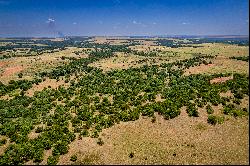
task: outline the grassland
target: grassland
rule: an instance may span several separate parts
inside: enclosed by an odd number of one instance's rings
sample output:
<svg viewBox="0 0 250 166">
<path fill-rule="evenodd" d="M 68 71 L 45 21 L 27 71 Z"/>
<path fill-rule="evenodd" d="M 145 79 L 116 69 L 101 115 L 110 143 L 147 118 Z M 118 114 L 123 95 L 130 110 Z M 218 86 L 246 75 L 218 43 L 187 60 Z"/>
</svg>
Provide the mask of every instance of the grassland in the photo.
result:
<svg viewBox="0 0 250 166">
<path fill-rule="evenodd" d="M 44 52 L 40 55 L 34 55 L 26 57 L 12 57 L 5 59 L 0 59 L 0 81 L 5 85 L 9 85 L 9 80 L 33 80 L 41 77 L 41 82 L 32 84 L 26 91 L 19 87 L 1 96 L 0 106 L 2 119 L 0 140 L 6 139 L 6 143 L 0 146 L 0 162 L 31 165 L 30 164 L 84 164 L 215 164 L 249 164 L 249 104 L 248 89 L 249 63 L 230 57 L 246 57 L 249 53 L 249 47 L 223 43 L 210 43 L 192 44 L 191 40 L 185 39 L 170 39 L 177 43 L 184 43 L 182 47 L 170 47 L 157 44 L 158 38 L 148 39 L 110 38 L 96 37 L 87 39 L 88 43 L 84 46 L 69 44 L 62 50 L 52 53 Z M 40 147 L 37 156 L 23 161 L 22 146 L 29 149 L 31 145 Z M 17 124 L 27 125 L 27 131 L 17 129 L 18 135 L 7 132 L 2 126 L 10 127 Z M 5 108 L 20 114 L 10 106 L 12 101 L 24 114 L 16 118 L 9 118 L 12 114 L 6 113 Z M 222 121 L 214 125 L 207 122 L 210 115 L 221 117 Z M 164 103 L 170 107 L 170 112 L 162 112 L 156 109 Z M 44 150 L 42 145 L 40 145 L 41 139 L 51 143 L 51 147 Z M 231 105 L 235 105 L 231 113 L 225 113 L 225 109 Z M 15 104 L 19 99 L 21 103 L 26 100 L 30 101 L 31 105 Z M 68 152 L 59 154 L 55 150 L 66 148 Z M 211 105 L 213 113 L 208 113 L 206 105 Z M 14 154 L 7 148 L 12 146 L 18 153 Z M 1 45 L 5 46 L 13 42 L 4 40 Z M 201 99 L 212 94 L 204 104 Z M 24 111 L 35 111 L 31 114 L 26 115 Z M 205 86 L 209 91 L 204 91 L 200 86 Z M 46 72 L 42 77 L 36 73 Z M 40 126 L 43 131 L 36 132 Z M 193 105 L 198 109 L 191 110 Z M 19 73 L 24 74 L 20 79 Z M 67 41 L 55 40 L 63 43 Z M 112 125 L 107 125 L 112 120 Z M 87 135 L 82 134 L 87 130 Z M 71 157 L 76 156 L 76 161 Z M 57 137 L 52 139 L 50 135 Z M 90 126 L 86 128 L 90 121 Z M 196 61 L 200 62 L 197 66 Z M 142 52 L 147 54 L 138 54 Z M 61 148 L 57 148 L 60 144 Z"/>
</svg>

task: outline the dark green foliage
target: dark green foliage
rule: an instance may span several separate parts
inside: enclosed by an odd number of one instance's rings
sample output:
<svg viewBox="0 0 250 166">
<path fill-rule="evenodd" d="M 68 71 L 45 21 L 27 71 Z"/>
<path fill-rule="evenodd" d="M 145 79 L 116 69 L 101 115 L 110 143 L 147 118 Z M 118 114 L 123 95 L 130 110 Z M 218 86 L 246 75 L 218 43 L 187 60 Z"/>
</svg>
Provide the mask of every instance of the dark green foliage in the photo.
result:
<svg viewBox="0 0 250 166">
<path fill-rule="evenodd" d="M 53 151 L 52 152 L 53 156 L 55 156 L 65 154 L 68 152 L 68 143 L 65 141 L 58 141 L 54 147 L 53 146 Z"/>
<path fill-rule="evenodd" d="M 34 162 L 36 162 L 41 163 L 39 162 L 43 161 L 43 157 L 44 153 L 43 154 L 43 149 L 42 148 L 40 149 L 36 149 L 36 153 L 35 151 L 34 155 L 33 159 L 34 157 Z"/>
<path fill-rule="evenodd" d="M 39 133 L 43 131 L 43 127 L 37 127 L 35 131 L 37 133 Z"/>
<path fill-rule="evenodd" d="M 5 139 L 1 139 L 0 142 L 0 146 L 4 145 L 5 143 L 6 145 L 7 140 Z"/>
<path fill-rule="evenodd" d="M 248 115 L 248 111 L 247 113 L 246 109 L 243 108 L 243 109 L 236 108 L 233 104 L 228 104 L 230 105 L 226 105 L 223 110 L 223 113 L 227 115 L 233 115 L 235 117 L 239 117 L 243 116 Z"/>
<path fill-rule="evenodd" d="M 97 144 L 101 146 L 105 143 L 104 142 L 101 138 L 98 138 Z"/>
<path fill-rule="evenodd" d="M 98 138 L 99 134 L 97 130 L 94 130 L 92 135 L 90 136 L 93 138 Z"/>
<path fill-rule="evenodd" d="M 207 113 L 209 114 L 213 114 L 214 112 L 214 111 L 210 105 L 208 104 L 206 107 Z"/>
<path fill-rule="evenodd" d="M 130 158 L 133 158 L 134 156 L 134 152 L 131 152 L 129 155 Z"/>
<path fill-rule="evenodd" d="M 27 161 L 32 160 L 39 163 L 42 159 L 44 150 L 52 149 L 53 156 L 48 157 L 48 164 L 57 164 L 59 155 L 68 153 L 68 146 L 76 137 L 74 133 L 80 133 L 79 138 L 89 136 L 97 138 L 102 130 L 122 121 L 136 121 L 141 115 L 152 117 L 152 123 L 156 120 L 154 115 L 156 112 L 164 117 L 164 119 L 171 119 L 180 115 L 182 107 L 186 106 L 188 115 L 198 117 L 198 107 L 202 108 L 207 104 L 207 112 L 212 113 L 213 111 L 208 103 L 215 105 L 223 104 L 224 108 L 223 113 L 234 116 L 248 115 L 247 109 L 236 109 L 234 105 L 230 105 L 231 99 L 220 97 L 219 93 L 231 90 L 234 95 L 234 102 L 238 103 L 241 98 L 248 94 L 248 89 L 249 79 L 247 75 L 239 74 L 233 74 L 233 79 L 229 80 L 224 83 L 210 84 L 210 80 L 214 78 L 228 76 L 232 73 L 224 73 L 208 75 L 204 74 L 200 74 L 184 76 L 184 70 L 190 67 L 208 63 L 212 56 L 202 55 L 193 55 L 194 57 L 190 59 L 181 60 L 171 63 L 164 63 L 159 66 L 153 65 L 151 66 L 145 65 L 139 68 L 131 68 L 124 70 L 115 70 L 103 73 L 100 69 L 87 66 L 92 62 L 113 56 L 115 51 L 128 52 L 133 52 L 126 46 L 115 46 L 94 44 L 90 43 L 75 44 L 71 39 L 68 44 L 80 47 L 89 46 L 99 48 L 91 52 L 89 58 L 81 59 L 67 59 L 70 61 L 67 65 L 60 66 L 48 72 L 42 72 L 36 75 L 39 77 L 31 81 L 24 80 L 14 81 L 10 81 L 8 85 L 5 85 L 0 82 L 0 95 L 5 95 L 19 88 L 22 90 L 22 94 L 18 95 L 12 99 L 8 100 L 0 100 L 0 134 L 8 137 L 14 144 L 9 146 L 0 158 L 0 164 L 23 164 Z M 61 86 L 58 89 L 46 88 L 40 92 L 36 92 L 32 98 L 25 95 L 25 91 L 30 88 L 34 84 L 39 84 L 47 76 L 61 81 L 61 76 L 65 76 L 65 81 L 73 75 L 78 75 L 74 81 L 70 81 L 70 85 L 67 89 Z M 208 122 L 212 124 L 221 123 L 222 118 L 210 116 Z M 28 135 L 34 128 L 36 133 L 40 133 L 38 137 L 34 139 L 28 139 Z M 159 93 L 164 101 L 156 103 L 155 98 Z M 155 56 L 155 53 L 148 53 L 143 56 Z M 98 139 L 97 143 L 101 145 L 103 141 Z M 130 158 L 134 157 L 134 153 L 130 153 Z M 39 125 L 43 123 L 43 127 L 34 127 Z M 112 102 L 108 99 L 112 96 Z M 61 43 L 63 48 L 66 44 Z M 83 72 L 85 76 L 80 76 Z M 74 132 L 71 131 L 72 127 Z"/>
<path fill-rule="evenodd" d="M 77 155 L 73 155 L 70 157 L 70 161 L 71 161 L 75 162 L 77 159 Z"/>
<path fill-rule="evenodd" d="M 248 62 L 249 60 L 249 56 L 233 57 L 235 56 L 231 57 L 230 58 L 230 59 L 234 59 Z"/>
<path fill-rule="evenodd" d="M 238 90 L 236 92 L 235 90 L 234 97 L 238 99 L 243 99 L 244 95 L 242 91 Z"/>
<path fill-rule="evenodd" d="M 18 73 L 18 77 L 21 78 L 23 77 L 23 73 Z"/>
<path fill-rule="evenodd" d="M 19 81 L 10 80 L 8 85 L 5 85 L 0 82 L 0 96 L 4 95 L 10 92 L 19 88 L 22 90 L 26 91 L 32 87 L 32 84 L 36 82 L 37 80 L 30 81 L 26 80 L 17 80 Z"/>
<path fill-rule="evenodd" d="M 233 101 L 233 103 L 237 104 L 238 105 L 242 104 L 241 103 L 241 100 L 237 98 L 236 97 Z"/>
<path fill-rule="evenodd" d="M 50 165 L 56 165 L 57 164 L 59 160 L 59 156 L 49 156 L 47 160 L 47 164 Z"/>
<path fill-rule="evenodd" d="M 199 115 L 198 111 L 196 110 L 198 110 L 196 106 L 193 104 L 189 104 L 186 111 L 187 111 L 188 115 L 191 116 L 198 117 Z"/>
<path fill-rule="evenodd" d="M 156 121 L 156 117 L 154 115 L 151 121 L 153 123 L 157 122 Z"/>
<path fill-rule="evenodd" d="M 82 130 L 81 134 L 83 137 L 87 137 L 89 135 L 88 130 L 84 129 L 85 130 Z"/>
<path fill-rule="evenodd" d="M 235 107 L 233 104 L 229 104 L 225 106 L 224 105 L 223 113 L 227 115 L 229 115 L 232 111 L 233 109 L 234 111 Z"/>
<path fill-rule="evenodd" d="M 218 122 L 218 124 L 222 124 L 224 121 L 224 117 L 221 117 L 213 115 L 209 115 L 207 121 L 209 124 L 216 125 Z"/>
</svg>

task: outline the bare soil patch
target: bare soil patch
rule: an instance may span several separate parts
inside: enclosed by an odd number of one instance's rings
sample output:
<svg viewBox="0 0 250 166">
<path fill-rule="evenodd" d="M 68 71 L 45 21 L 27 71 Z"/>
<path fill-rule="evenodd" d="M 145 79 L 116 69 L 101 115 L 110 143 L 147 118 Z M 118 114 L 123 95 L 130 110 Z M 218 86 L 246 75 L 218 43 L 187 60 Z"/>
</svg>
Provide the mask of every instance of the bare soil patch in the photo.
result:
<svg viewBox="0 0 250 166">
<path fill-rule="evenodd" d="M 10 67 L 6 68 L 4 72 L 3 71 L 2 76 L 9 76 L 19 72 L 25 69 L 23 68 L 25 67 L 20 66 L 16 66 L 14 67 Z"/>
<path fill-rule="evenodd" d="M 4 67 L 6 65 L 10 63 L 6 61 L 5 61 L 0 61 L 0 67 Z"/>
<path fill-rule="evenodd" d="M 214 64 L 209 64 L 207 65 L 203 64 L 199 65 L 201 66 L 190 67 L 190 68 L 185 70 L 184 75 L 196 74 L 205 72 L 205 71 L 209 70 L 210 67 L 214 66 Z"/>
<path fill-rule="evenodd" d="M 48 88 L 49 86 L 53 89 L 55 89 L 59 87 L 61 85 L 65 86 L 65 87 L 69 86 L 69 83 L 65 83 L 64 80 L 60 80 L 58 81 L 54 79 L 49 79 L 47 78 L 46 80 L 40 83 L 38 84 L 40 85 L 33 85 L 33 87 L 28 90 L 27 89 L 26 95 L 28 96 L 32 96 L 35 94 L 33 93 L 37 91 L 41 91 L 45 88 Z"/>
<path fill-rule="evenodd" d="M 229 80 L 232 80 L 233 78 L 233 76 L 229 76 L 227 77 L 223 77 L 215 78 L 211 80 L 210 79 L 210 83 L 220 83 L 225 82 Z"/>
<path fill-rule="evenodd" d="M 223 97 L 232 97 L 233 95 L 234 94 L 230 91 L 226 91 L 228 92 L 223 93 L 225 92 L 220 93 L 220 96 Z"/>
</svg>

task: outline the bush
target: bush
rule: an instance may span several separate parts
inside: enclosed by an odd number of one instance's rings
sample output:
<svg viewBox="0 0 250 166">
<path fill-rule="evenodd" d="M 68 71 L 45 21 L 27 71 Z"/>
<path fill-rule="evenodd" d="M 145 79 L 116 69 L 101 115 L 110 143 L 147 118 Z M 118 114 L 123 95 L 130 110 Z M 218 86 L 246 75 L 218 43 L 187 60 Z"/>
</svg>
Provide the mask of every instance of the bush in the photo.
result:
<svg viewBox="0 0 250 166">
<path fill-rule="evenodd" d="M 0 141 L 0 146 L 6 144 L 7 140 L 5 138 L 1 140 Z"/>
<path fill-rule="evenodd" d="M 243 92 L 238 90 L 238 92 L 237 90 L 234 94 L 234 97 L 238 99 L 243 99 L 244 95 Z"/>
<path fill-rule="evenodd" d="M 249 114 L 246 112 L 242 109 L 243 110 L 239 109 L 236 109 L 232 110 L 231 114 L 235 117 L 241 117 L 247 115 Z"/>
<path fill-rule="evenodd" d="M 156 117 L 154 115 L 151 121 L 153 123 L 157 122 L 156 121 Z"/>
<path fill-rule="evenodd" d="M 35 133 L 39 133 L 43 131 L 43 127 L 37 127 L 35 131 Z"/>
<path fill-rule="evenodd" d="M 47 160 L 47 164 L 50 165 L 56 165 L 57 164 L 59 160 L 59 156 L 49 156 Z"/>
<path fill-rule="evenodd" d="M 94 131 L 91 136 L 93 138 L 98 138 L 99 134 L 97 130 L 94 130 Z"/>
<path fill-rule="evenodd" d="M 18 77 L 21 78 L 23 77 L 23 73 L 18 73 Z"/>
<path fill-rule="evenodd" d="M 233 103 L 237 104 L 238 105 L 242 104 L 241 103 L 241 100 L 237 98 L 236 97 L 233 101 Z"/>
<path fill-rule="evenodd" d="M 189 116 L 199 117 L 199 115 L 197 114 L 199 114 L 196 107 L 195 106 L 195 105 L 190 104 L 187 108 L 187 110 L 186 110 Z"/>
<path fill-rule="evenodd" d="M 43 157 L 44 153 L 43 154 L 43 149 L 41 149 L 37 150 L 34 154 L 34 162 L 38 162 L 39 164 L 39 162 L 43 161 Z"/>
<path fill-rule="evenodd" d="M 68 143 L 66 142 L 59 141 L 54 147 L 52 151 L 53 156 L 55 156 L 65 154 L 68 152 Z"/>
<path fill-rule="evenodd" d="M 129 155 L 130 158 L 133 158 L 134 156 L 134 152 L 131 152 Z"/>
<path fill-rule="evenodd" d="M 216 125 L 218 122 L 218 124 L 222 124 L 224 121 L 224 117 L 221 117 L 213 115 L 209 115 L 207 121 L 209 124 Z"/>
<path fill-rule="evenodd" d="M 225 106 L 224 107 L 223 112 L 224 114 L 229 115 L 235 107 L 233 104 L 229 104 Z"/>
<path fill-rule="evenodd" d="M 104 142 L 101 138 L 98 138 L 97 144 L 101 146 L 105 143 Z"/>
<path fill-rule="evenodd" d="M 72 155 L 70 158 L 70 162 L 71 161 L 75 162 L 77 160 L 77 156 L 76 155 Z"/>
<path fill-rule="evenodd" d="M 211 106 L 211 105 L 208 104 L 206 107 L 207 113 L 209 114 L 213 114 L 214 112 L 214 111 Z"/>
<path fill-rule="evenodd" d="M 240 117 L 246 115 L 248 115 L 248 111 L 247 113 L 246 108 L 240 109 L 235 108 L 235 106 L 231 104 L 230 104 L 226 106 L 225 107 L 223 111 L 224 114 L 229 115 L 233 115 L 235 117 Z"/>
<path fill-rule="evenodd" d="M 81 134 L 83 137 L 87 137 L 89 134 L 88 130 L 84 129 L 85 130 L 82 130 Z"/>
</svg>

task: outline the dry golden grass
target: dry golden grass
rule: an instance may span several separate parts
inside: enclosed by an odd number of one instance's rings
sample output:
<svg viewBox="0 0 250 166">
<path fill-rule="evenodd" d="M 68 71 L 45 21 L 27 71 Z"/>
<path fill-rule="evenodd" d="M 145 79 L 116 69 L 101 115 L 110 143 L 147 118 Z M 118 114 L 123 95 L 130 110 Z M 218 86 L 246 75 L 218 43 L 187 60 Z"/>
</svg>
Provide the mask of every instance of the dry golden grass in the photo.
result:
<svg viewBox="0 0 250 166">
<path fill-rule="evenodd" d="M 32 96 L 35 94 L 33 93 L 37 91 L 41 91 L 45 88 L 48 88 L 49 86 L 53 89 L 55 89 L 59 87 L 60 86 L 68 87 L 70 84 L 71 83 L 66 83 L 64 82 L 66 81 L 62 80 L 57 81 L 56 79 L 52 79 L 46 78 L 46 80 L 40 83 L 38 84 L 40 85 L 33 85 L 33 87 L 27 90 L 26 93 L 27 96 Z"/>
<path fill-rule="evenodd" d="M 221 93 L 220 94 L 221 97 L 232 97 L 233 95 L 234 94 L 230 91 L 228 91 L 224 93 L 223 92 Z"/>
<path fill-rule="evenodd" d="M 245 56 L 249 54 L 249 50 L 248 47 L 242 46 L 233 45 L 217 43 L 205 43 L 201 44 L 192 44 L 195 46 L 204 46 L 195 48 L 191 47 L 181 47 L 175 48 L 165 47 L 164 51 L 165 50 L 167 50 L 182 53 L 200 53 L 210 55 L 219 55 L 228 57 L 235 56 Z"/>
<path fill-rule="evenodd" d="M 107 43 L 111 45 L 122 45 L 130 42 L 125 38 L 114 37 L 110 38 L 104 37 L 95 37 L 91 39 L 89 39 L 89 41 L 94 43 L 101 44 Z"/>
<path fill-rule="evenodd" d="M 214 73 L 228 73 L 226 72 L 233 73 L 242 73 L 249 74 L 249 63 L 244 61 L 241 61 L 233 59 L 229 59 L 228 57 L 223 56 L 219 56 L 212 60 L 211 60 L 213 64 L 207 65 L 203 65 L 192 67 L 188 69 L 186 69 L 184 75 L 196 74 L 201 73 L 213 74 Z"/>
<path fill-rule="evenodd" d="M 10 139 L 8 137 L 0 135 L 0 139 L 3 140 L 1 139 L 6 139 L 7 141 L 4 145 L 0 146 L 0 155 L 4 154 L 4 153 L 6 149 L 11 143 L 10 144 Z"/>
<path fill-rule="evenodd" d="M 114 69 L 127 69 L 131 67 L 138 67 L 142 66 L 146 64 L 148 64 L 154 60 L 151 58 L 143 57 L 134 55 L 130 55 L 122 53 L 117 53 L 117 55 L 118 56 L 114 57 L 103 59 L 99 61 L 89 64 L 89 66 L 98 67 L 104 70 L 104 71 L 108 71 Z M 141 60 L 145 60 L 146 62 L 141 63 L 137 63 Z"/>
<path fill-rule="evenodd" d="M 123 122 L 105 130 L 102 132 L 100 137 L 104 140 L 104 145 L 101 146 L 96 143 L 97 140 L 93 138 L 84 138 L 81 140 L 75 140 L 70 145 L 69 153 L 60 157 L 60 161 L 59 164 L 74 164 L 70 159 L 72 155 L 76 154 L 78 158 L 76 164 L 248 164 L 249 160 L 248 123 L 248 118 L 236 119 L 228 116 L 223 124 L 214 126 L 210 125 L 206 122 L 207 115 L 205 110 L 200 109 L 200 117 L 196 118 L 188 117 L 183 108 L 181 115 L 174 119 L 170 120 L 165 120 L 160 116 L 156 114 L 156 122 L 152 123 L 150 118 L 141 116 L 139 120 L 131 122 Z M 134 153 L 134 157 L 130 159 L 129 155 L 132 151 Z"/>
<path fill-rule="evenodd" d="M 103 70 L 104 72 L 116 69 L 122 69 L 135 68 L 140 67 L 144 65 L 159 65 L 162 63 L 169 63 L 173 62 L 177 60 L 188 59 L 192 57 L 190 54 L 186 55 L 182 54 L 177 55 L 173 57 L 166 56 L 154 57 L 149 57 L 134 55 L 132 54 L 116 53 L 116 55 L 117 56 L 113 57 L 102 59 L 93 63 L 89 64 L 89 66 L 96 67 L 97 67 Z"/>
<path fill-rule="evenodd" d="M 211 80 L 210 79 L 210 83 L 220 83 L 225 82 L 229 80 L 232 80 L 233 78 L 233 76 L 227 76 L 229 77 L 225 77 L 215 78 Z"/>
<path fill-rule="evenodd" d="M 207 114 L 204 108 L 198 110 L 200 116 L 196 118 L 188 116 L 184 107 L 180 116 L 170 120 L 164 120 L 163 117 L 156 114 L 156 123 L 151 123 L 152 118 L 142 117 L 137 121 L 127 122 L 122 122 L 102 131 L 100 135 L 104 142 L 103 146 L 97 145 L 97 139 L 88 137 L 83 137 L 80 141 L 78 138 L 69 145 L 69 152 L 61 156 L 58 164 L 200 164 L 249 164 L 249 117 L 237 118 L 223 115 L 221 111 L 223 107 L 220 105 L 211 107 L 215 110 L 214 115 L 225 116 L 225 123 L 213 126 L 207 123 Z M 132 67 L 139 67 L 146 64 L 150 65 L 171 62 L 177 59 L 183 59 L 190 58 L 192 53 L 201 53 L 211 55 L 217 55 L 219 56 L 212 60 L 213 65 L 203 65 L 196 67 L 192 67 L 185 71 L 185 75 L 201 73 L 233 72 L 248 73 L 248 63 L 228 58 L 232 56 L 246 56 L 249 52 L 248 47 L 223 44 L 200 44 L 204 47 L 193 48 L 189 47 L 176 48 L 172 48 L 161 46 L 153 46 L 153 42 L 147 42 L 141 41 L 142 45 L 130 47 L 135 50 L 148 51 L 155 49 L 176 52 L 178 57 L 144 57 L 117 53 L 117 57 L 107 58 L 90 64 L 90 66 L 100 67 L 105 71 L 116 69 L 126 69 Z M 61 56 L 68 55 L 74 57 L 73 51 L 82 51 L 76 48 L 69 48 L 58 53 L 42 55 L 40 60 L 36 61 L 33 67 L 30 63 L 35 57 L 13 59 L 9 61 L 0 61 L 0 67 L 6 68 L 21 65 L 31 70 L 25 69 L 27 73 L 25 78 L 29 76 L 28 73 L 37 70 L 44 70 L 46 64 L 52 61 L 51 66 L 59 64 Z M 65 85 L 64 81 L 58 81 L 49 79 L 27 91 L 27 95 L 33 95 L 34 91 L 39 91 L 50 85 L 52 88 L 56 88 L 60 85 Z M 111 44 L 120 44 L 127 39 L 113 40 L 107 40 L 99 36 L 92 41 L 101 43 L 108 42 Z M 46 164 L 48 156 L 52 155 L 52 149 L 44 152 L 44 159 L 41 164 Z M 242 107 L 248 108 L 249 96 L 242 98 Z M 70 161 L 70 157 L 75 154 L 78 158 L 76 162 Z M 221 96 L 233 96 L 231 92 L 229 91 L 225 93 L 221 93 Z M 31 138 L 37 137 L 32 130 L 29 136 Z M 157 95 L 156 101 L 163 101 L 160 95 Z M 1 76 L 0 81 L 10 79 Z M 134 157 L 130 158 L 129 153 L 134 153 Z M 147 60 L 139 65 L 139 60 Z M 25 164 L 34 164 L 31 160 Z M 2 154 L 5 146 L 0 148 Z M 110 101 L 112 102 L 112 96 L 108 96 Z M 14 75 L 12 78 L 17 79 Z M 43 66 L 40 62 L 44 62 Z"/>
<path fill-rule="evenodd" d="M 9 59 L 1 60 L 0 61 L 0 68 L 1 66 L 0 75 L 0 79 L 3 83 L 7 84 L 10 80 L 19 80 L 18 76 L 16 75 L 20 72 L 22 72 L 24 76 L 23 75 L 23 79 L 32 79 L 32 78 L 36 72 L 45 71 L 47 71 L 55 67 L 69 62 L 68 60 L 62 60 L 61 58 L 62 56 L 69 57 L 84 58 L 88 57 L 88 55 L 83 53 L 79 55 L 75 55 L 74 51 L 81 51 L 84 49 L 73 47 L 69 47 L 65 50 L 59 51 L 60 52 L 50 53 L 45 53 L 41 55 L 37 56 L 21 57 L 14 57 Z"/>
</svg>

